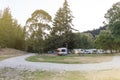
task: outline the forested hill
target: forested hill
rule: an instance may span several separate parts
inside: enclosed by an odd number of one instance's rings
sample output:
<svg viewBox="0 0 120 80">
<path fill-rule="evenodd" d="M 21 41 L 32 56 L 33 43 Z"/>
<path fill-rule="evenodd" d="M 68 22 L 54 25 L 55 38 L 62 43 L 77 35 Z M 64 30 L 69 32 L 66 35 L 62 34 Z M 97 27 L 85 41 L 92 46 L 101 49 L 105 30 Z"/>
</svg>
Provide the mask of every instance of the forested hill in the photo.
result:
<svg viewBox="0 0 120 80">
<path fill-rule="evenodd" d="M 108 27 L 106 26 L 102 26 L 104 27 L 100 27 L 99 29 L 89 30 L 82 33 L 90 33 L 94 36 L 92 37 L 96 37 L 97 34 L 98 36 L 101 30 L 104 30 Z"/>
</svg>

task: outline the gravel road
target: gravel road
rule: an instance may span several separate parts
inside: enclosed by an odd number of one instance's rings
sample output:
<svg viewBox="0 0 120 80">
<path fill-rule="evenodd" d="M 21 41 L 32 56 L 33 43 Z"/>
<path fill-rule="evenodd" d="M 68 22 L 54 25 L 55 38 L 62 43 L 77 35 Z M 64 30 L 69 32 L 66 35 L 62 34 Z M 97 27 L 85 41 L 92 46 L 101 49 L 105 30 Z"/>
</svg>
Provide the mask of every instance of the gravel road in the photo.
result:
<svg viewBox="0 0 120 80">
<path fill-rule="evenodd" d="M 116 68 L 119 68 L 120 66 L 120 56 L 114 56 L 113 60 L 109 62 L 96 63 L 88 64 L 61 64 L 55 63 L 39 62 L 30 62 L 25 60 L 27 57 L 35 55 L 36 54 L 27 54 L 22 56 L 21 56 L 7 59 L 2 61 L 0 61 L 0 68 L 8 67 L 13 68 L 19 69 L 32 70 L 32 71 L 39 70 L 55 71 L 86 71 L 101 70 Z"/>
</svg>

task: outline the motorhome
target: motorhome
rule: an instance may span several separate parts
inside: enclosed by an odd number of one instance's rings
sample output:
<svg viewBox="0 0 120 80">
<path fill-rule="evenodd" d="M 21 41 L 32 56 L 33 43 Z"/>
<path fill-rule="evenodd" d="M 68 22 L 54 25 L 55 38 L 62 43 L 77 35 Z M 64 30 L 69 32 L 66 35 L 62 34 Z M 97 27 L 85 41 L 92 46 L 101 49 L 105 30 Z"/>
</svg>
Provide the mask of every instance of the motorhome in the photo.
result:
<svg viewBox="0 0 120 80">
<path fill-rule="evenodd" d="M 57 50 L 57 54 L 60 55 L 67 55 L 68 53 L 68 52 L 67 48 L 58 48 Z"/>
</svg>

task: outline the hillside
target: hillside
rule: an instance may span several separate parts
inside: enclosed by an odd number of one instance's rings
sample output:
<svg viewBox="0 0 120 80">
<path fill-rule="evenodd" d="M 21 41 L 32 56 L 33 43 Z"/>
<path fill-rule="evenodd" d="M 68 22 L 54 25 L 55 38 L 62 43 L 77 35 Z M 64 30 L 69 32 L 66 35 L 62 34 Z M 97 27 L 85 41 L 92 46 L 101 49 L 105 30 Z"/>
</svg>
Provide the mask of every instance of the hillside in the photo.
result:
<svg viewBox="0 0 120 80">
<path fill-rule="evenodd" d="M 0 51 L 0 55 L 15 55 L 13 56 L 22 55 L 26 53 L 26 52 L 23 51 L 10 48 L 1 48 Z"/>
<path fill-rule="evenodd" d="M 94 38 L 98 35 L 99 35 L 101 31 L 106 29 L 108 27 L 106 26 L 102 26 L 104 27 L 100 27 L 99 29 L 89 30 L 82 33 L 91 33 Z"/>
</svg>

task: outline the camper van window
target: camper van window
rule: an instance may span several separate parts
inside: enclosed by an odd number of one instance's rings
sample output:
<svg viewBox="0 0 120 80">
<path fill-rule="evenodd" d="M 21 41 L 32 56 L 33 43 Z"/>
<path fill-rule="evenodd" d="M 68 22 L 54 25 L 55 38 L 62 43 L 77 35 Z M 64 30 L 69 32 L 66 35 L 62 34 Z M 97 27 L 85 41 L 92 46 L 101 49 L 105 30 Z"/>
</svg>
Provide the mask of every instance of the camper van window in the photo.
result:
<svg viewBox="0 0 120 80">
<path fill-rule="evenodd" d="M 62 48 L 62 52 L 65 52 L 67 50 L 63 49 Z"/>
</svg>

